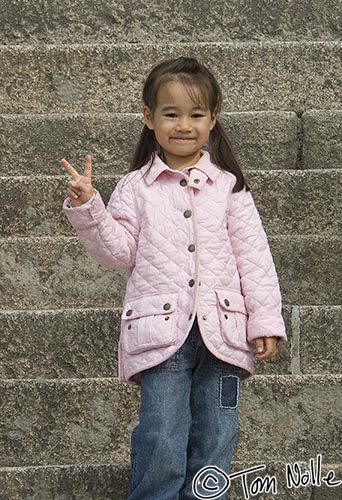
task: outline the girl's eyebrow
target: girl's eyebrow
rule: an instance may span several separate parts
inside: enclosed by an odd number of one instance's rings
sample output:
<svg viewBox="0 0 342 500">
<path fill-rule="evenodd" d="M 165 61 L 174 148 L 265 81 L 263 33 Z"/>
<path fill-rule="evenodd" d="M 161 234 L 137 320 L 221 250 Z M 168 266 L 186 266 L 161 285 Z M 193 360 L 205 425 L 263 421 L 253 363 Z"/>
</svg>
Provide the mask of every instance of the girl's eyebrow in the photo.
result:
<svg viewBox="0 0 342 500">
<path fill-rule="evenodd" d="M 165 111 L 178 109 L 178 107 L 176 106 L 169 105 L 167 106 L 163 106 L 161 110 L 161 111 Z M 208 109 L 204 106 L 198 105 L 193 107 L 192 110 L 200 110 L 205 111 Z"/>
</svg>

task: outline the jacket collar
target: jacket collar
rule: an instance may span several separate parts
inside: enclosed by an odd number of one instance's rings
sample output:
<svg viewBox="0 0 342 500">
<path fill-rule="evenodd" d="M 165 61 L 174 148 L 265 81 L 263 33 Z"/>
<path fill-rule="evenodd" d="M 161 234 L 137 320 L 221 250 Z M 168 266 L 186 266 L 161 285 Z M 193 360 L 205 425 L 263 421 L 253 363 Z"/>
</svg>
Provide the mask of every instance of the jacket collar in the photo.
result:
<svg viewBox="0 0 342 500">
<path fill-rule="evenodd" d="M 167 171 L 172 173 L 179 172 L 183 172 L 189 170 L 191 171 L 194 170 L 191 174 L 195 174 L 195 170 L 196 171 L 201 171 L 208 178 L 214 182 L 219 173 L 219 168 L 211 161 L 209 151 L 201 150 L 202 155 L 200 159 L 194 166 L 188 167 L 182 170 L 176 170 L 171 168 L 163 162 L 158 154 L 156 154 L 154 160 L 150 169 L 145 178 L 149 185 L 153 183 L 162 172 Z M 149 169 L 149 163 L 141 168 L 143 175 Z"/>
</svg>

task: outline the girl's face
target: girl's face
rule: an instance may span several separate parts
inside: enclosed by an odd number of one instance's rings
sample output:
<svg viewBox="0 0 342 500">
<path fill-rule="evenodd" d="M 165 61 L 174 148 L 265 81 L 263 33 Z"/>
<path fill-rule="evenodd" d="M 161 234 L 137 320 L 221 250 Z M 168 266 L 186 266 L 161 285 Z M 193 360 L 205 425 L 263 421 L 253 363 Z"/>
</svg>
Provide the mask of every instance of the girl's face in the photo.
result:
<svg viewBox="0 0 342 500">
<path fill-rule="evenodd" d="M 143 109 L 145 123 L 149 129 L 153 130 L 157 141 L 163 151 L 166 163 L 170 168 L 177 169 L 182 169 L 188 166 L 194 165 L 200 158 L 200 150 L 206 144 L 210 132 L 213 128 L 216 122 L 216 116 L 212 116 L 210 111 L 205 103 L 196 103 L 192 100 L 183 84 L 176 81 L 171 81 L 162 85 L 159 90 L 157 98 L 157 105 L 153 113 L 146 105 Z"/>
</svg>

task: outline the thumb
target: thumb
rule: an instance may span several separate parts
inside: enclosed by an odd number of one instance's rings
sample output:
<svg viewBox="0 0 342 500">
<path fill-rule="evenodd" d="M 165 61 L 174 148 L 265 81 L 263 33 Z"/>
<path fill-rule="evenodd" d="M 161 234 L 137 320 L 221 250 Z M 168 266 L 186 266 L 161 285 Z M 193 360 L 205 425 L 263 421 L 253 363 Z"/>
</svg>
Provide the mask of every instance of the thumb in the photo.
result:
<svg viewBox="0 0 342 500">
<path fill-rule="evenodd" d="M 264 349 L 264 338 L 260 337 L 262 338 L 257 338 L 255 342 L 256 351 L 259 353 L 262 353 Z"/>
</svg>

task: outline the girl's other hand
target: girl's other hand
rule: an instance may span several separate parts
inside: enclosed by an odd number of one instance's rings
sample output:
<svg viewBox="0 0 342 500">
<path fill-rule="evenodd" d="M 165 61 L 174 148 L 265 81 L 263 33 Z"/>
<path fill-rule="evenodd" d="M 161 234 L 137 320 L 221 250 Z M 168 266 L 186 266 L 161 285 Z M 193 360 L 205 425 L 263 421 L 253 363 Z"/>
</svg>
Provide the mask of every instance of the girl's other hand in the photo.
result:
<svg viewBox="0 0 342 500">
<path fill-rule="evenodd" d="M 278 351 L 277 345 L 278 343 L 278 337 L 274 336 L 270 337 L 260 337 L 255 340 L 255 345 L 257 353 L 255 354 L 255 358 L 264 360 L 269 359 L 277 355 Z"/>
<path fill-rule="evenodd" d="M 87 155 L 83 175 L 79 175 L 77 171 L 64 159 L 59 161 L 72 177 L 68 184 L 67 192 L 70 198 L 72 207 L 76 207 L 80 206 L 90 200 L 94 193 L 94 189 L 91 182 L 92 162 L 91 155 Z"/>
</svg>

